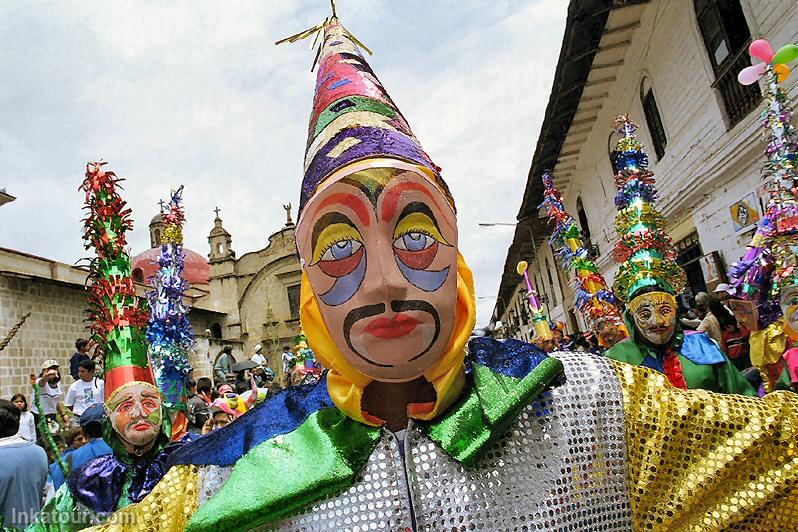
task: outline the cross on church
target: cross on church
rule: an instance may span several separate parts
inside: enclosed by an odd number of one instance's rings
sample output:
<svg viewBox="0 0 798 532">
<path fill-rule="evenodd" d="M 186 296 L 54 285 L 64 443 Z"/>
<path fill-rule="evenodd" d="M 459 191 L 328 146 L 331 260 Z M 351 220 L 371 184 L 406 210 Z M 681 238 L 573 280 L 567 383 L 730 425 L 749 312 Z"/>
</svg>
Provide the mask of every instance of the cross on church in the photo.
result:
<svg viewBox="0 0 798 532">
<path fill-rule="evenodd" d="M 158 203 L 160 212 L 163 213 L 164 211 L 165 203 L 161 198 Z"/>
<path fill-rule="evenodd" d="M 217 207 L 214 209 L 215 215 L 216 213 L 216 218 L 219 218 L 219 214 L 220 210 L 217 205 Z"/>
</svg>

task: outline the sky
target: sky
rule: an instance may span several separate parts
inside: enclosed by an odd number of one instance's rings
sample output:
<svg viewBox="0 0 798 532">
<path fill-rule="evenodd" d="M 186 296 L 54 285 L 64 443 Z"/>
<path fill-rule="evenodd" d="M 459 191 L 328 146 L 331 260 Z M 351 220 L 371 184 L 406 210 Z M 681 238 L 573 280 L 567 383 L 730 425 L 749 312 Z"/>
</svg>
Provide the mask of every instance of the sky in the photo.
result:
<svg viewBox="0 0 798 532">
<path fill-rule="evenodd" d="M 315 76 L 310 70 L 314 54 L 309 41 L 275 46 L 275 41 L 315 25 L 330 13 L 326 0 L 266 1 L 121 2 L 0 2 L 0 186 L 19 199 L 0 208 L 0 246 L 69 263 L 87 256 L 81 237 L 82 195 L 78 190 L 88 161 L 103 159 L 125 182 L 123 196 L 133 210 L 134 228 L 128 239 L 132 255 L 149 248 L 148 223 L 172 188 L 185 185 L 185 245 L 205 256 L 217 205 L 237 255 L 263 248 L 285 221 L 284 203 L 298 204 L 304 150 Z M 441 168 L 458 206 L 459 248 L 474 273 L 478 303 L 477 325 L 488 324 L 494 304 L 513 227 L 480 228 L 478 222 L 515 222 L 549 96 L 565 24 L 568 0 L 505 1 L 419 0 L 337 0 L 339 20 L 375 53 L 368 60 L 427 152 Z"/>
</svg>

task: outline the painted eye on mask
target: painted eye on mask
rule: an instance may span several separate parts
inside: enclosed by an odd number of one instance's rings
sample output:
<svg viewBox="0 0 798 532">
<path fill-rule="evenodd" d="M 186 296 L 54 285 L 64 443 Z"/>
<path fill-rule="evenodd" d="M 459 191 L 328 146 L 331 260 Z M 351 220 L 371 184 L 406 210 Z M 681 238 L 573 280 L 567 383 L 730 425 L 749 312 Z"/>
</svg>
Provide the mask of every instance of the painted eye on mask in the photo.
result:
<svg viewBox="0 0 798 532">
<path fill-rule="evenodd" d="M 362 243 L 356 240 L 344 240 L 332 244 L 322 255 L 317 264 L 324 273 L 332 277 L 342 277 L 352 272 L 362 260 L 363 252 L 363 247 Z"/>
<path fill-rule="evenodd" d="M 344 240 L 332 244 L 329 249 L 322 254 L 321 261 L 336 261 L 345 259 L 350 257 L 360 249 L 362 245 L 358 240 Z"/>
<path fill-rule="evenodd" d="M 398 249 L 414 252 L 418 252 L 428 248 L 437 242 L 435 239 L 421 232 L 410 232 L 398 238 L 394 241 L 393 246 Z"/>
<path fill-rule="evenodd" d="M 420 232 L 412 232 L 403 235 L 396 239 L 393 244 L 395 254 L 405 265 L 412 269 L 419 270 L 428 268 L 436 256 L 438 249 L 438 241 L 430 236 Z"/>
</svg>

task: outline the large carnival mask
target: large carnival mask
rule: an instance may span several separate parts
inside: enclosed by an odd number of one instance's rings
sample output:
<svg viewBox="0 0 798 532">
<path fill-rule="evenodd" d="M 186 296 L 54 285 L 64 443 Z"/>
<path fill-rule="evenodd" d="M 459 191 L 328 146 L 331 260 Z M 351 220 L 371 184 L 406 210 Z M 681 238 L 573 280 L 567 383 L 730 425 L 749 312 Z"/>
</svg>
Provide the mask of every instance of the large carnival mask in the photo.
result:
<svg viewBox="0 0 798 532">
<path fill-rule="evenodd" d="M 628 305 L 637 331 L 647 343 L 653 346 L 661 346 L 670 341 L 674 334 L 676 322 L 676 302 L 674 296 L 665 292 L 649 292 L 640 295 L 631 300 Z"/>
<path fill-rule="evenodd" d="M 395 168 L 372 167 L 365 161 L 358 170 L 332 182 L 315 194 L 305 207 L 297 229 L 297 244 L 304 268 L 329 333 L 344 358 L 354 368 L 372 379 L 389 382 L 403 382 L 419 377 L 441 358 L 452 334 L 455 320 L 458 263 L 456 218 L 453 209 L 436 185 L 415 171 L 413 166 L 397 163 Z"/>
<path fill-rule="evenodd" d="M 140 455 L 148 449 L 160 433 L 163 413 L 161 396 L 158 390 L 151 384 L 142 382 L 134 382 L 129 385 L 120 388 L 106 404 L 106 409 L 112 426 L 126 449 L 132 454 Z"/>
<path fill-rule="evenodd" d="M 783 314 L 784 323 L 792 330 L 787 332 L 793 337 L 798 337 L 798 286 L 790 284 L 781 290 L 780 303 Z"/>
</svg>

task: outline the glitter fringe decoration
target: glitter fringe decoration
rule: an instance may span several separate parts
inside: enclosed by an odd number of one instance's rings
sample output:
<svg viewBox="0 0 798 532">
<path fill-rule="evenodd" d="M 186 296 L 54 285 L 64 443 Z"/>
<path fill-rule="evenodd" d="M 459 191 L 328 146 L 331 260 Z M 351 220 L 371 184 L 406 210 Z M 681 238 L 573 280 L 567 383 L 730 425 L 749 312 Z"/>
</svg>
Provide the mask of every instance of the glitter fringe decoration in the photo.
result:
<svg viewBox="0 0 798 532">
<path fill-rule="evenodd" d="M 571 284 L 576 294 L 576 306 L 592 332 L 597 333 L 602 323 L 609 321 L 617 326 L 622 326 L 622 320 L 613 295 L 585 247 L 581 237 L 581 230 L 573 218 L 566 212 L 561 194 L 554 185 L 552 175 L 547 172 L 542 175 L 544 190 L 544 199 L 541 207 L 545 208 L 550 220 L 554 225 L 550 239 L 550 243 L 562 260 L 565 271 L 572 275 Z"/>
<path fill-rule="evenodd" d="M 792 112 L 789 99 L 779 84 L 780 77 L 776 67 L 783 66 L 767 63 L 762 76 L 766 80 L 765 105 L 761 118 L 763 132 L 768 141 L 764 154 L 766 158 L 761 170 L 769 195 L 765 215 L 759 225 L 742 259 L 732 265 L 730 276 L 739 296 L 756 303 L 758 307 L 761 327 L 765 327 L 780 318 L 779 294 L 781 287 L 787 284 L 798 284 L 798 277 L 796 251 L 798 247 L 798 202 L 796 198 L 798 143 L 798 136 L 792 122 Z"/>
<path fill-rule="evenodd" d="M 661 290 L 675 294 L 681 291 L 686 283 L 685 273 L 677 264 L 672 240 L 664 230 L 667 220 L 653 207 L 658 195 L 653 174 L 648 168 L 648 158 L 637 138 L 635 132 L 638 126 L 627 114 L 615 118 L 616 131 L 621 136 L 611 154 L 615 175 L 615 182 L 618 191 L 614 201 L 618 210 L 614 225 L 620 236 L 613 253 L 616 260 L 621 263 L 613 286 L 616 297 L 625 302 L 629 301 L 636 291 L 646 286 L 656 286 Z"/>
<path fill-rule="evenodd" d="M 151 310 L 151 314 L 146 333 L 152 365 L 156 381 L 164 397 L 164 406 L 173 417 L 178 412 L 187 410 L 187 379 L 191 368 L 188 355 L 194 349 L 194 334 L 187 316 L 188 310 L 182 299 L 190 286 L 184 278 L 185 255 L 182 248 L 182 226 L 185 220 L 182 204 L 183 185 L 178 190 L 172 193 L 169 204 L 169 212 L 164 215 L 164 229 L 160 255 L 157 261 L 159 266 L 158 273 L 149 279 L 152 289 L 147 292 L 147 297 Z"/>
<path fill-rule="evenodd" d="M 119 194 L 121 180 L 112 172 L 104 171 L 105 161 L 87 163 L 85 178 L 80 188 L 85 194 L 85 210 L 89 212 L 84 220 L 83 236 L 86 249 L 94 252 L 95 256 L 91 260 L 87 279 L 88 299 L 88 319 L 91 323 L 92 338 L 97 343 L 99 351 L 103 356 L 106 381 L 105 390 L 106 399 L 112 397 L 116 390 L 128 379 L 129 373 L 125 368 L 131 366 L 143 369 L 140 378 L 147 378 L 146 349 L 144 331 L 149 315 L 144 302 L 136 296 L 135 287 L 130 275 L 131 271 L 130 260 L 126 250 L 126 232 L 132 229 L 131 211 Z"/>
</svg>

